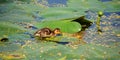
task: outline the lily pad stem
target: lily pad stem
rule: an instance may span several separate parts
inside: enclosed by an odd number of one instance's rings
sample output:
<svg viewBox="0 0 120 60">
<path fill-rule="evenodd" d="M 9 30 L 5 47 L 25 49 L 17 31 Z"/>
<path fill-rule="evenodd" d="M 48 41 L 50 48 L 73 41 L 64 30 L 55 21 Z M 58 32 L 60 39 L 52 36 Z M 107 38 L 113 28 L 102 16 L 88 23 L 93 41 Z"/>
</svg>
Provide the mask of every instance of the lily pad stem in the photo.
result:
<svg viewBox="0 0 120 60">
<path fill-rule="evenodd" d="M 96 23 L 97 31 L 99 34 L 102 33 L 101 26 L 100 25 L 100 21 L 103 14 L 104 13 L 100 11 L 99 10 L 97 19 Z"/>
</svg>

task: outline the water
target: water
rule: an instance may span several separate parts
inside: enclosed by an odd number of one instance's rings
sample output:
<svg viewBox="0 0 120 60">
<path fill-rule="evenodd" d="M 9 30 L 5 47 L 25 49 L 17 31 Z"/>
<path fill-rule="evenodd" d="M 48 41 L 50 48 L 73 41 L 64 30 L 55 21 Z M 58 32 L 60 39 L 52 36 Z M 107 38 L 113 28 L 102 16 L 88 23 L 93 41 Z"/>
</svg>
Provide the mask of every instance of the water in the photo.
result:
<svg viewBox="0 0 120 60">
<path fill-rule="evenodd" d="M 42 1 L 44 0 L 39 0 L 38 2 L 46 6 L 51 7 L 64 6 L 68 5 L 67 4 L 67 0 L 46 0 Z"/>
<path fill-rule="evenodd" d="M 47 3 L 51 5 L 52 4 L 62 4 L 66 5 L 67 4 L 67 0 L 46 0 L 49 2 Z"/>
<path fill-rule="evenodd" d="M 112 44 L 110 43 L 120 42 L 120 37 L 118 36 L 116 36 L 115 30 L 119 30 L 120 28 L 119 24 L 120 25 L 119 21 L 120 22 L 120 20 L 119 20 L 120 18 L 115 18 L 115 17 L 119 17 L 120 16 L 119 13 L 110 13 L 112 12 L 108 13 L 108 11 L 106 15 L 106 12 L 103 17 L 101 19 L 101 30 L 104 31 L 100 34 L 97 33 L 97 30 L 96 25 L 94 22 L 93 25 L 89 27 L 86 31 L 87 31 L 86 35 L 84 36 L 84 40 L 89 43 L 105 44 Z M 95 19 L 96 14 L 91 12 L 89 12 L 90 16 L 93 15 L 91 16 L 95 16 L 87 19 Z M 96 23 L 96 20 L 95 21 Z"/>
<path fill-rule="evenodd" d="M 102 2 L 108 2 L 113 0 L 98 0 Z"/>
</svg>

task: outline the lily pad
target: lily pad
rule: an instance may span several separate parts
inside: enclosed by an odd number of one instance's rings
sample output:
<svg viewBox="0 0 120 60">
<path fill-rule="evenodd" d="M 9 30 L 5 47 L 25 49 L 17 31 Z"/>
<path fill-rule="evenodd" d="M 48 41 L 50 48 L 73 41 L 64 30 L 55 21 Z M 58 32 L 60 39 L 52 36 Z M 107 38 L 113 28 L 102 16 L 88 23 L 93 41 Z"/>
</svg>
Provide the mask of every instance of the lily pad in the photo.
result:
<svg viewBox="0 0 120 60">
<path fill-rule="evenodd" d="M 25 31 L 23 30 L 22 29 L 20 26 L 13 24 L 9 22 L 0 22 L 0 29 L 1 33 L 0 34 L 0 38 L 1 38 L 5 36 L 6 38 L 9 34 L 10 35 L 18 33 Z"/>
<path fill-rule="evenodd" d="M 73 33 L 81 31 L 81 29 L 82 29 L 80 24 L 77 22 L 66 21 L 62 21 L 58 20 L 60 21 L 44 21 L 36 24 L 37 27 L 42 28 L 47 27 L 52 29 L 59 28 L 60 28 L 62 32 Z"/>
<path fill-rule="evenodd" d="M 19 44 L 15 44 L 5 43 L 0 42 L 0 52 L 7 52 L 14 51 L 18 49 L 20 49 L 20 45 Z"/>
</svg>

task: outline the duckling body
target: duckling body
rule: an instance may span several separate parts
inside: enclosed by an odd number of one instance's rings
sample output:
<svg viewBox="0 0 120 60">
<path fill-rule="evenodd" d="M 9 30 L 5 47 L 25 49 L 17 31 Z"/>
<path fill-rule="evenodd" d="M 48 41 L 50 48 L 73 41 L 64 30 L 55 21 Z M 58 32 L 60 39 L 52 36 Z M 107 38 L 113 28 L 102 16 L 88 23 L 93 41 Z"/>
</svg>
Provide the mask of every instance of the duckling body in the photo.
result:
<svg viewBox="0 0 120 60">
<path fill-rule="evenodd" d="M 48 38 L 57 36 L 61 36 L 62 35 L 60 29 L 59 28 L 55 28 L 53 31 L 49 28 L 43 28 L 39 30 L 34 33 L 35 38 L 36 37 L 39 37 L 41 40 L 45 38 Z"/>
<path fill-rule="evenodd" d="M 51 37 L 50 33 L 51 34 L 52 33 L 51 29 L 47 28 L 43 28 L 39 30 L 34 33 L 35 38 L 36 37 L 39 37 L 41 39 L 48 38 L 46 37 Z"/>
</svg>

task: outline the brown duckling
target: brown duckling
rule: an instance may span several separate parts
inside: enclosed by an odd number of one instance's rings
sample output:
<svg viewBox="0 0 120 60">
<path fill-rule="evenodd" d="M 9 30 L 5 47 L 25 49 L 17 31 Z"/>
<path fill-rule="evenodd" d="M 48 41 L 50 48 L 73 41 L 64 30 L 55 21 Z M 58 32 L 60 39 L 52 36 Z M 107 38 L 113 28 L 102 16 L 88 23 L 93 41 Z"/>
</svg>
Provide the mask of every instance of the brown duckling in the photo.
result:
<svg viewBox="0 0 120 60">
<path fill-rule="evenodd" d="M 35 38 L 36 37 L 40 37 L 41 40 L 47 38 L 58 36 L 61 36 L 62 34 L 59 28 L 55 28 L 53 31 L 49 28 L 43 28 L 39 30 L 34 33 Z"/>
<path fill-rule="evenodd" d="M 36 37 L 40 37 L 41 40 L 48 37 L 51 37 L 51 33 L 52 33 L 51 29 L 47 28 L 43 28 L 39 30 L 34 33 L 35 38 Z"/>
</svg>

